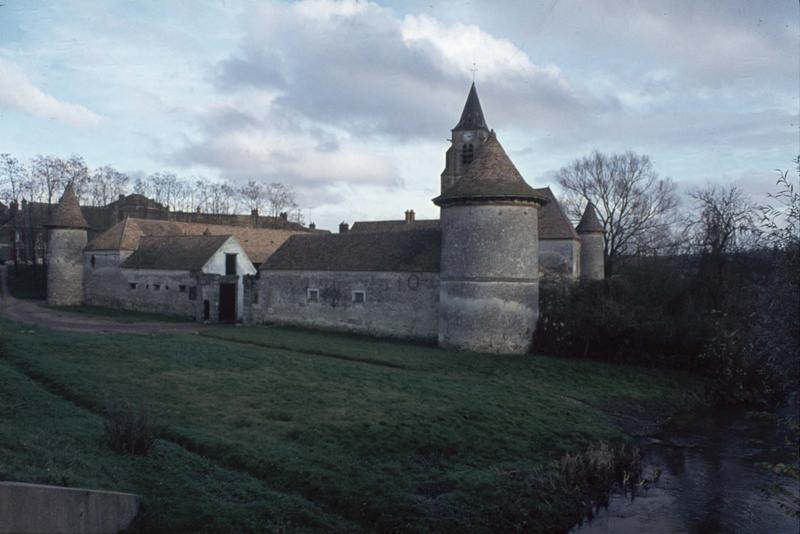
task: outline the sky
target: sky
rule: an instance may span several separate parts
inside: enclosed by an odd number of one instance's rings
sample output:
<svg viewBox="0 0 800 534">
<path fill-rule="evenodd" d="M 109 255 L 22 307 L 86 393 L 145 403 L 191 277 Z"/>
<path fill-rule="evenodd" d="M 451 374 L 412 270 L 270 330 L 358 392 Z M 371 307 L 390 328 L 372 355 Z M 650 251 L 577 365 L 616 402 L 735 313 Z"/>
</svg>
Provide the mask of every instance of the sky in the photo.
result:
<svg viewBox="0 0 800 534">
<path fill-rule="evenodd" d="M 798 119 L 800 84 L 800 7 L 792 0 L 661 1 L 593 0 L 338 2 L 326 0 L 287 2 L 219 0 L 59 1 L 0 0 L 0 150 L 25 160 L 38 154 L 82 155 L 91 167 L 110 165 L 133 176 L 162 171 L 244 182 L 250 179 L 285 182 L 296 190 L 307 221 L 332 230 L 342 221 L 403 218 L 403 211 L 414 208 L 419 219 L 439 216 L 434 204 L 451 128 L 455 127 L 474 76 L 487 122 L 527 181 L 537 187 L 553 185 L 555 171 L 595 149 L 609 153 L 630 150 L 650 156 L 658 173 L 676 181 L 682 194 L 710 182 L 736 184 L 758 200 L 774 189 L 775 169 L 788 169 L 800 151 Z"/>
</svg>

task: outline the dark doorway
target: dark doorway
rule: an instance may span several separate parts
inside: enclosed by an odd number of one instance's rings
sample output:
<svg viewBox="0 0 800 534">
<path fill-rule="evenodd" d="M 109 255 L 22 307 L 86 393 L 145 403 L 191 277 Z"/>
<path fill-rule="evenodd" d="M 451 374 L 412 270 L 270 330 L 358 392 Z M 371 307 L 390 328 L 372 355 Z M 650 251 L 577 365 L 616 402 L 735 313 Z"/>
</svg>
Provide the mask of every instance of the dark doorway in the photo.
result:
<svg viewBox="0 0 800 534">
<path fill-rule="evenodd" d="M 232 322 L 236 320 L 236 288 L 237 284 L 233 283 L 220 283 L 219 300 L 219 322 Z"/>
<path fill-rule="evenodd" d="M 203 319 L 207 321 L 208 320 L 210 319 L 210 304 L 209 300 L 204 300 L 203 303 Z"/>
</svg>

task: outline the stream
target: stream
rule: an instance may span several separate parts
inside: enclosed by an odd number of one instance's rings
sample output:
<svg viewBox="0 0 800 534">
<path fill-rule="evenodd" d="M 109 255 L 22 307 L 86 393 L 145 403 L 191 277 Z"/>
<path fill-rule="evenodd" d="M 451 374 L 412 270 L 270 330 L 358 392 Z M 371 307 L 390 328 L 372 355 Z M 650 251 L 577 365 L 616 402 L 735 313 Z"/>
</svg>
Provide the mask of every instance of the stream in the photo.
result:
<svg viewBox="0 0 800 534">
<path fill-rule="evenodd" d="M 571 530 L 572 534 L 709 533 L 756 533 L 775 534 L 800 532 L 800 521 L 791 511 L 782 509 L 773 493 L 779 487 L 797 496 L 800 492 L 798 481 L 763 468 L 758 463 L 790 463 L 798 461 L 796 435 L 791 435 L 786 424 L 780 424 L 775 415 L 732 412 L 687 415 L 677 419 L 656 435 L 643 439 L 640 444 L 643 454 L 643 478 L 657 480 L 636 490 L 635 494 L 619 492 L 612 494 L 608 506 L 598 510 L 594 517 Z M 793 403 L 792 407 L 782 410 L 780 416 L 797 420 L 797 405 Z"/>
</svg>

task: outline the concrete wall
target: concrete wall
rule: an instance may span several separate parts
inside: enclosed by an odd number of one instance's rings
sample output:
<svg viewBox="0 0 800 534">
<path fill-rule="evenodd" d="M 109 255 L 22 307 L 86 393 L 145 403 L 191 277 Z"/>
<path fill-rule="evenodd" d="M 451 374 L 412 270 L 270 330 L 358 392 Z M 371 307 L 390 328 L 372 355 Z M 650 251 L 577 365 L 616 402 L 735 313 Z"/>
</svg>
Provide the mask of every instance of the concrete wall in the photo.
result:
<svg viewBox="0 0 800 534">
<path fill-rule="evenodd" d="M 262 271 L 259 280 L 252 280 L 252 291 L 257 294 L 245 318 L 257 323 L 269 322 L 382 336 L 434 340 L 437 336 L 439 278 L 437 273 L 388 272 Z M 353 303 L 353 291 L 365 291 L 365 302 L 360 304 Z M 319 289 L 319 302 L 309 302 L 308 289 Z"/>
<path fill-rule="evenodd" d="M 543 275 L 552 275 L 565 276 L 576 278 L 580 276 L 581 262 L 580 263 L 581 249 L 581 242 L 577 240 L 569 239 L 560 240 L 554 239 L 539 240 L 539 272 Z"/>
<path fill-rule="evenodd" d="M 47 303 L 53 305 L 79 305 L 83 303 L 84 292 L 83 283 L 83 264 L 82 251 L 87 243 L 87 232 L 83 229 L 66 229 L 56 228 L 49 231 L 47 282 Z"/>
<path fill-rule="evenodd" d="M 442 208 L 442 247 L 438 341 L 442 347 L 494 353 L 523 353 L 529 350 L 538 316 L 538 223 L 537 206 L 529 204 L 508 204 L 458 205 Z"/>
<path fill-rule="evenodd" d="M 601 280 L 605 278 L 604 269 L 604 234 L 599 232 L 579 234 L 582 240 L 581 255 L 581 275 L 584 279 L 593 280 Z"/>
<path fill-rule="evenodd" d="M 131 494 L 11 482 L 0 482 L 0 534 L 12 533 L 17 534 L 38 533 L 112 533 L 128 528 L 138 512 L 139 503 L 136 495 Z"/>
</svg>

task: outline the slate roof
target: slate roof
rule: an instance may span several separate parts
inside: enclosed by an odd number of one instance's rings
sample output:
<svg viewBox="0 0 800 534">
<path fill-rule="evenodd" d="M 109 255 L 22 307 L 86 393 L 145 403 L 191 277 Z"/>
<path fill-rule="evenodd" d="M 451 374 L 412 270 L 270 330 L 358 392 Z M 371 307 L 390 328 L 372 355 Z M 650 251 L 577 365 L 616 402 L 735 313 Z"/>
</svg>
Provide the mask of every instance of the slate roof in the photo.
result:
<svg viewBox="0 0 800 534">
<path fill-rule="evenodd" d="M 85 250 L 136 250 L 143 236 L 163 236 L 202 235 L 207 232 L 213 235 L 234 235 L 253 263 L 262 263 L 291 236 L 301 232 L 279 229 L 251 228 L 239 226 L 229 226 L 146 219 L 127 218 L 91 240 Z"/>
<path fill-rule="evenodd" d="M 538 208 L 538 221 L 539 239 L 551 239 L 556 240 L 579 239 L 578 235 L 549 187 L 537 188 L 535 190 L 548 200 L 547 204 Z M 409 223 L 404 220 L 370 221 L 354 221 L 350 233 L 387 232 L 398 232 L 423 229 L 440 229 L 440 223 L 439 219 L 420 219 Z"/>
<path fill-rule="evenodd" d="M 440 272 L 441 231 L 434 229 L 401 232 L 363 233 L 354 233 L 319 235 L 299 234 L 291 237 L 259 268 L 262 270 L 348 271 Z"/>
<path fill-rule="evenodd" d="M 362 233 L 391 232 L 428 229 L 438 229 L 440 226 L 438 219 L 422 219 L 413 221 L 397 220 L 375 221 L 357 221 L 353 223 L 350 232 Z"/>
<path fill-rule="evenodd" d="M 592 202 L 588 202 L 577 228 L 577 232 L 582 233 L 603 232 L 604 230 L 603 226 L 596 214 L 596 210 Z"/>
<path fill-rule="evenodd" d="M 46 227 L 88 229 L 90 227 L 82 214 L 80 206 L 72 184 L 70 182 L 66 187 L 64 192 L 59 202 L 54 208 L 47 223 Z"/>
<path fill-rule="evenodd" d="M 538 219 L 539 239 L 579 239 L 579 237 L 574 229 L 570 220 L 566 215 L 549 187 L 534 189 L 547 199 L 547 203 L 539 208 Z"/>
<path fill-rule="evenodd" d="M 473 81 L 458 124 L 453 129 L 454 131 L 459 130 L 474 130 L 481 129 L 488 130 L 475 86 Z"/>
<path fill-rule="evenodd" d="M 462 177 L 451 187 L 438 197 L 432 200 L 439 206 L 459 200 L 481 199 L 510 200 L 527 200 L 545 203 L 546 199 L 529 185 L 525 181 L 510 159 L 492 131 L 484 142 L 477 148 L 475 157 Z"/>
<path fill-rule="evenodd" d="M 196 271 L 201 269 L 207 262 L 231 236 L 221 235 L 183 236 L 147 236 L 140 238 L 138 249 L 121 264 L 121 268 L 134 269 L 182 270 Z"/>
</svg>

